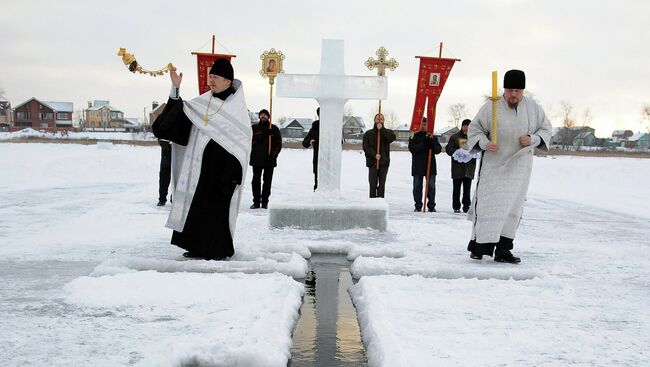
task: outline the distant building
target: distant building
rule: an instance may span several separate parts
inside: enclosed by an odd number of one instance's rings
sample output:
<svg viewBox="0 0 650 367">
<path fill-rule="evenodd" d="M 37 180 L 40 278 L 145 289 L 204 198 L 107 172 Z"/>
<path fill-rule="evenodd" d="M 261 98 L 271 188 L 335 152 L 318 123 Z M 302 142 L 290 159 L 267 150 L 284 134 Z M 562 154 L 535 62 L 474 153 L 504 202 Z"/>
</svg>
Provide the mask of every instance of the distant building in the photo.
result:
<svg viewBox="0 0 650 367">
<path fill-rule="evenodd" d="M 451 136 L 459 132 L 460 131 L 458 127 L 453 126 L 449 126 L 440 129 L 434 133 L 434 134 L 438 136 L 439 142 L 442 144 L 446 144 Z"/>
<path fill-rule="evenodd" d="M 11 126 L 12 126 L 13 122 L 13 115 L 10 101 L 0 100 L 0 131 L 8 131 Z"/>
<path fill-rule="evenodd" d="M 650 134 L 644 133 L 638 133 L 631 136 L 624 142 L 624 147 L 629 148 L 646 149 L 650 147 Z"/>
<path fill-rule="evenodd" d="M 125 118 L 123 127 L 126 132 L 137 132 L 141 130 L 141 125 L 137 118 Z"/>
<path fill-rule="evenodd" d="M 312 124 L 314 120 L 309 118 L 287 118 L 279 126 L 281 134 L 283 138 L 304 138 L 307 134 L 311 128 Z"/>
<path fill-rule="evenodd" d="M 157 101 L 153 101 L 152 104 L 151 111 L 149 115 L 149 125 L 153 125 L 154 122 L 164 109 L 167 103 L 163 103 L 159 105 Z"/>
<path fill-rule="evenodd" d="M 89 101 L 89 105 L 85 112 L 86 127 L 91 129 L 104 128 L 124 128 L 124 116 L 123 112 L 116 108 L 112 107 L 109 103 L 109 101 L 96 100 L 91 103 Z"/>
<path fill-rule="evenodd" d="M 634 135 L 633 131 L 629 130 L 617 130 L 613 131 L 612 136 L 613 140 L 618 141 L 626 140 L 630 137 Z"/>
<path fill-rule="evenodd" d="M 63 102 L 41 101 L 35 98 L 32 98 L 15 107 L 13 115 L 14 127 L 21 128 L 31 128 L 35 129 L 44 128 L 72 128 L 73 102 Z"/>
<path fill-rule="evenodd" d="M 397 140 L 402 141 L 406 141 L 410 138 L 411 134 L 410 127 L 406 124 L 402 124 L 397 127 L 394 130 Z"/>
<path fill-rule="evenodd" d="M 570 127 L 572 128 L 560 127 L 552 136 L 551 143 L 555 145 L 570 146 L 574 146 L 576 137 L 581 134 L 587 132 L 591 133 L 595 137 L 595 129 L 587 126 L 581 126 L 577 127 Z M 580 140 L 583 142 L 585 140 Z"/>
<path fill-rule="evenodd" d="M 573 145 L 578 147 L 583 146 L 594 146 L 595 136 L 592 132 L 588 131 L 587 131 L 579 133 L 574 139 L 573 144 Z"/>
<path fill-rule="evenodd" d="M 364 121 L 362 117 L 358 116 L 343 116 L 343 122 L 342 131 L 344 139 L 362 139 L 363 135 L 367 128 Z"/>
</svg>

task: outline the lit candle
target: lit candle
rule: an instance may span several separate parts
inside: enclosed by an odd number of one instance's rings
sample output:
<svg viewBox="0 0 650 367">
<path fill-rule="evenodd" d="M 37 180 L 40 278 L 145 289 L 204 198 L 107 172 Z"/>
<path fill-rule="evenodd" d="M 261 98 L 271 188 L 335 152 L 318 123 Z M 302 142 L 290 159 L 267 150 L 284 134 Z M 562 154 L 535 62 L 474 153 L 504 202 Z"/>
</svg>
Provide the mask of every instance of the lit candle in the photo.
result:
<svg viewBox="0 0 650 367">
<path fill-rule="evenodd" d="M 493 71 L 492 74 L 492 98 L 497 98 L 497 71 Z"/>
</svg>

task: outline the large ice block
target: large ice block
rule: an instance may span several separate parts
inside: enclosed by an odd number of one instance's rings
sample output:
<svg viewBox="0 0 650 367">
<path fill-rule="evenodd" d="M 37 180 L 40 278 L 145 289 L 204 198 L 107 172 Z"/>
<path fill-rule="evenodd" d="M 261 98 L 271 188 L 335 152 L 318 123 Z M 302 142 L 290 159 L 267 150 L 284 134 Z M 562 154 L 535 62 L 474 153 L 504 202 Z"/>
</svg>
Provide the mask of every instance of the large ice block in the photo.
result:
<svg viewBox="0 0 650 367">
<path fill-rule="evenodd" d="M 269 207 L 269 224 L 271 228 L 284 228 L 288 227 L 309 230 L 343 230 L 357 228 L 370 228 L 382 231 L 386 231 L 388 219 L 388 204 L 384 199 L 376 198 L 351 199 L 339 197 L 319 195 L 310 195 L 294 202 L 272 202 Z"/>
</svg>

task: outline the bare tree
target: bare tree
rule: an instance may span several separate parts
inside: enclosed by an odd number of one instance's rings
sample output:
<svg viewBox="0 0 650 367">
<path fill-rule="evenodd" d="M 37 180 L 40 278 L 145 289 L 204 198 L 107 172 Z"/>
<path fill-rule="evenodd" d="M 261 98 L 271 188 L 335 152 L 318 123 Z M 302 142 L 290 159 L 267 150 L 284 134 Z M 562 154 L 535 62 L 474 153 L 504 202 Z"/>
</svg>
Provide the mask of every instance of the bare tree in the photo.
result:
<svg viewBox="0 0 650 367">
<path fill-rule="evenodd" d="M 399 120 L 396 114 L 393 110 L 389 110 L 384 112 L 385 124 L 387 128 L 391 129 L 395 128 L 399 124 Z"/>
<path fill-rule="evenodd" d="M 562 126 L 568 128 L 574 127 L 575 125 L 575 120 L 572 116 L 573 109 L 573 105 L 570 102 L 563 100 L 561 101 L 560 102 L 561 110 Z"/>
<path fill-rule="evenodd" d="M 588 126 L 591 122 L 593 118 L 590 108 L 586 108 L 583 113 L 582 124 L 582 126 Z"/>
<path fill-rule="evenodd" d="M 449 105 L 449 110 L 450 116 L 449 121 L 453 126 L 458 127 L 459 127 L 460 121 L 463 117 L 467 116 L 466 105 L 462 103 L 457 103 L 450 106 Z"/>
<path fill-rule="evenodd" d="M 641 111 L 641 115 L 642 119 L 641 123 L 646 125 L 645 126 L 649 134 L 650 132 L 650 103 L 644 105 Z"/>
</svg>

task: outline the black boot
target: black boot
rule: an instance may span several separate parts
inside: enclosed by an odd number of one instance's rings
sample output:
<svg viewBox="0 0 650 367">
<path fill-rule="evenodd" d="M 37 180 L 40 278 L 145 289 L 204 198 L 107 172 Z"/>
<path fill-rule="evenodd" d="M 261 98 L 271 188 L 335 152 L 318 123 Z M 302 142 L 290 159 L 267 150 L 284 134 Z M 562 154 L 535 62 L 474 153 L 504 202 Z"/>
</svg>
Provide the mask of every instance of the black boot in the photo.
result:
<svg viewBox="0 0 650 367">
<path fill-rule="evenodd" d="M 166 202 L 162 200 L 159 200 L 157 204 L 157 206 L 165 206 Z"/>
<path fill-rule="evenodd" d="M 255 203 L 251 205 L 250 208 L 251 209 L 256 209 L 260 208 L 260 205 L 257 203 Z"/>
<path fill-rule="evenodd" d="M 496 253 L 495 252 L 494 261 L 502 263 L 508 263 L 517 264 L 521 262 L 521 260 L 519 257 L 515 257 L 509 250 L 505 250 L 507 251 Z"/>
<path fill-rule="evenodd" d="M 471 252 L 470 254 L 470 258 L 476 260 L 482 260 L 483 256 L 482 254 L 478 254 L 478 253 Z"/>
</svg>

